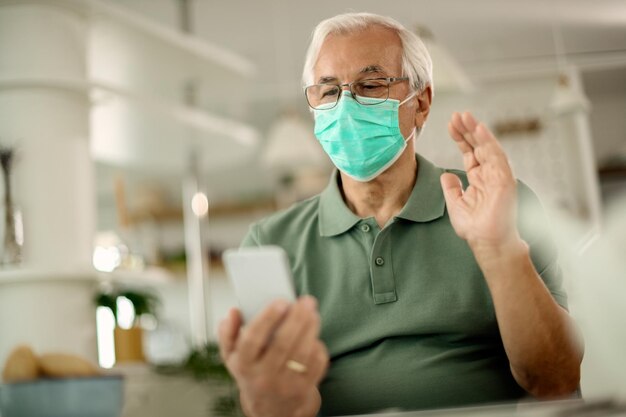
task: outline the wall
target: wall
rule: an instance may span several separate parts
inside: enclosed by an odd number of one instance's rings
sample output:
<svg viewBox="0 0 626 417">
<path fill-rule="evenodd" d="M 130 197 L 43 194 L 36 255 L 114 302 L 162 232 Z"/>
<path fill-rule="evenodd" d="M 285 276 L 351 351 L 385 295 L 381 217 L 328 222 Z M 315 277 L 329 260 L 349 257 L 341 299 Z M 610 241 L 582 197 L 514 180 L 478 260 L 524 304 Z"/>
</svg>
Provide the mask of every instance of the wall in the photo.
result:
<svg viewBox="0 0 626 417">
<path fill-rule="evenodd" d="M 600 167 L 606 162 L 621 155 L 622 160 L 626 160 L 626 69 L 622 67 L 584 73 L 583 76 L 585 89 L 591 101 L 592 109 L 590 116 L 594 141 L 594 150 Z"/>
</svg>

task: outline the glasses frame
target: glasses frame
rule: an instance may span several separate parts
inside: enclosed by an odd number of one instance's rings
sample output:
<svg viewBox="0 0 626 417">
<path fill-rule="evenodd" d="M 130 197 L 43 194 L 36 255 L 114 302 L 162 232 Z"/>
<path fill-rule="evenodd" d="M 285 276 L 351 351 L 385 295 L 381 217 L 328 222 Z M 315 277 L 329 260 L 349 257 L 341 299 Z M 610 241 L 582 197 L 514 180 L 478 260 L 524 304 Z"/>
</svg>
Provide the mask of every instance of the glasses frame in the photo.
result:
<svg viewBox="0 0 626 417">
<path fill-rule="evenodd" d="M 307 90 L 311 87 L 322 85 L 334 86 L 338 87 L 341 92 L 344 87 L 348 87 L 350 92 L 357 103 L 366 106 L 382 104 L 388 100 L 391 84 L 401 81 L 408 81 L 410 77 L 378 77 L 376 78 L 371 78 L 353 81 L 349 83 L 340 84 L 330 83 L 313 84 L 305 87 L 304 92 L 305 98 L 309 107 L 314 110 L 330 110 L 336 107 L 342 94 L 337 94 L 337 99 L 335 103 L 332 107 L 320 108 L 314 108 L 309 101 Z M 387 87 L 387 97 L 379 103 L 363 103 L 359 101 L 358 96 L 353 90 L 353 84 L 369 81 L 382 81 L 382 80 L 386 81 L 390 84 Z"/>
</svg>

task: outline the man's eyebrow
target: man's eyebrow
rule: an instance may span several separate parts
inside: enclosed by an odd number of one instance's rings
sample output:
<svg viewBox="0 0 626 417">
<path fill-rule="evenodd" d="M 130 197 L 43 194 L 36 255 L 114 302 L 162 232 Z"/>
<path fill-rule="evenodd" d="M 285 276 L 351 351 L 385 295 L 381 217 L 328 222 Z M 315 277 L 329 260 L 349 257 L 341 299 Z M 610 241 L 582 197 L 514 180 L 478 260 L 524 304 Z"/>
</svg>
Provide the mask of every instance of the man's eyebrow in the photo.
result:
<svg viewBox="0 0 626 417">
<path fill-rule="evenodd" d="M 323 76 L 318 79 L 318 83 L 320 84 L 329 83 L 335 83 L 338 81 L 336 77 L 330 76 Z"/>
<path fill-rule="evenodd" d="M 384 69 L 379 65 L 369 65 L 369 66 L 362 68 L 359 72 L 360 74 L 377 73 L 386 73 Z"/>
<path fill-rule="evenodd" d="M 373 73 L 377 73 L 386 74 L 386 72 L 381 65 L 369 65 L 362 68 L 359 72 L 360 75 Z M 337 83 L 338 79 L 333 76 L 323 76 L 318 79 L 318 84 L 331 83 Z"/>
</svg>

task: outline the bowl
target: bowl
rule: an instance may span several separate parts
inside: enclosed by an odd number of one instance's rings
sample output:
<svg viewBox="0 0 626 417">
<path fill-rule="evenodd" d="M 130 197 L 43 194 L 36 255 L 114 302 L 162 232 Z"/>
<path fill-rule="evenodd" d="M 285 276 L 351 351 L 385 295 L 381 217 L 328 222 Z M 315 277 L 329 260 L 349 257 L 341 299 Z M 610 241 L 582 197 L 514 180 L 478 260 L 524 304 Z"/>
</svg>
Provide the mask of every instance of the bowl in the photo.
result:
<svg viewBox="0 0 626 417">
<path fill-rule="evenodd" d="M 96 377 L 85 377 L 50 379 L 41 379 L 33 381 L 12 383 L 0 385 L 0 412 L 3 417 L 119 417 L 122 411 L 123 403 L 123 378 L 119 376 L 100 376 Z"/>
</svg>

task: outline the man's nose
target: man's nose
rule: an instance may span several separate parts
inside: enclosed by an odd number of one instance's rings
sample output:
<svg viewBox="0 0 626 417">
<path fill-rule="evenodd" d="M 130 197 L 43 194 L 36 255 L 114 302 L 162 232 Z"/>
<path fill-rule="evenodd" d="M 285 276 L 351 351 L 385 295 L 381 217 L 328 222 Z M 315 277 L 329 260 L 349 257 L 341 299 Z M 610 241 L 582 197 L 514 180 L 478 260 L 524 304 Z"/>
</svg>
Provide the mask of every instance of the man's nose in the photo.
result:
<svg viewBox="0 0 626 417">
<path fill-rule="evenodd" d="M 346 83 L 342 84 L 339 84 L 339 86 L 342 92 L 345 91 L 351 91 L 351 87 L 350 83 Z"/>
<path fill-rule="evenodd" d="M 343 97 L 344 92 L 349 92 L 351 99 L 353 95 L 351 88 L 351 87 L 347 82 L 346 84 L 342 84 L 339 86 L 341 90 L 340 93 L 340 98 L 339 96 L 340 100 L 342 95 Z"/>
</svg>

